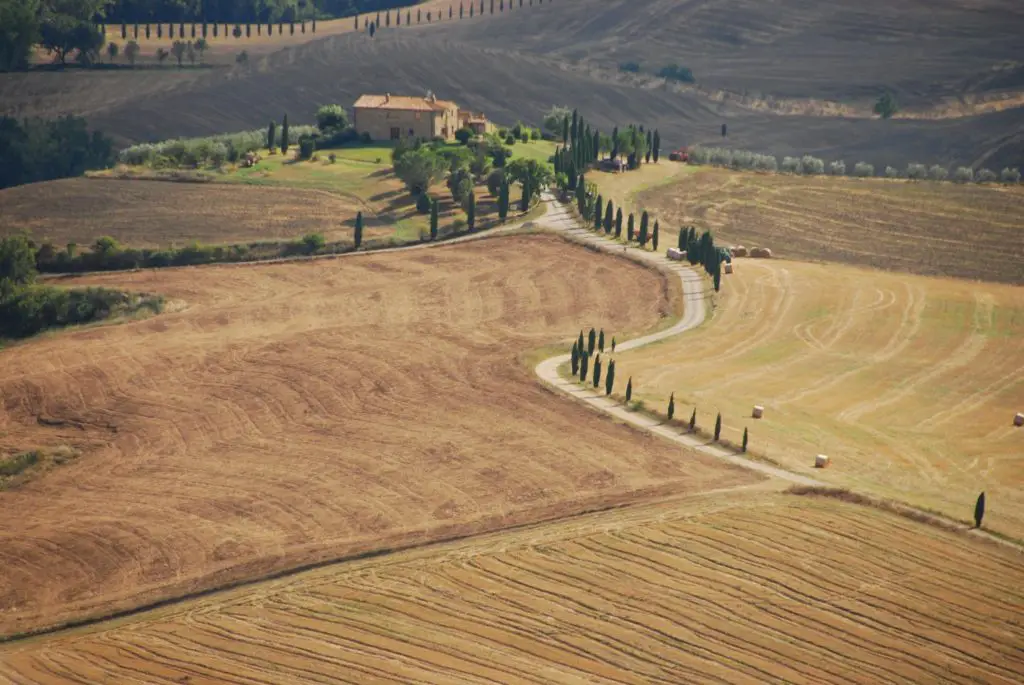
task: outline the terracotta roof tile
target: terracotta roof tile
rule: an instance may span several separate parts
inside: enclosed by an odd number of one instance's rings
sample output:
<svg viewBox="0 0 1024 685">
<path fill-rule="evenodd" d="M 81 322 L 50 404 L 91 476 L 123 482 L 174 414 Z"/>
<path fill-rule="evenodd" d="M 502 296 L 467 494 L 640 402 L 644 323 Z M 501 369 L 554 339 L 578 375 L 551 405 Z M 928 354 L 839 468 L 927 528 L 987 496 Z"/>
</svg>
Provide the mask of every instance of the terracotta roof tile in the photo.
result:
<svg viewBox="0 0 1024 685">
<path fill-rule="evenodd" d="M 400 96 L 370 95 L 364 94 L 358 98 L 354 105 L 354 108 L 399 110 L 404 111 L 441 111 L 457 107 L 455 103 L 450 101 L 438 100 L 432 102 L 424 97 Z"/>
</svg>

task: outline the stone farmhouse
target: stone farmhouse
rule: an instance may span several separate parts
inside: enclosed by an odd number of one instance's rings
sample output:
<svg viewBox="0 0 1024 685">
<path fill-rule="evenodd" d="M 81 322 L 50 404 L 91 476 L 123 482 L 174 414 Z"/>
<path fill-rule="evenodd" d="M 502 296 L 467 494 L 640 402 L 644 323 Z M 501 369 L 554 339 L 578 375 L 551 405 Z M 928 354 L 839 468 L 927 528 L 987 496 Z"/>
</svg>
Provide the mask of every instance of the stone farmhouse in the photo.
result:
<svg viewBox="0 0 1024 685">
<path fill-rule="evenodd" d="M 460 111 L 456 103 L 438 99 L 432 92 L 423 97 L 365 94 L 359 97 L 354 105 L 353 125 L 359 134 L 366 133 L 374 140 L 397 140 L 405 138 L 417 138 L 430 139 L 439 137 L 449 141 L 454 140 L 455 132 L 463 126 L 470 128 L 479 135 L 494 129 L 484 114 Z"/>
</svg>

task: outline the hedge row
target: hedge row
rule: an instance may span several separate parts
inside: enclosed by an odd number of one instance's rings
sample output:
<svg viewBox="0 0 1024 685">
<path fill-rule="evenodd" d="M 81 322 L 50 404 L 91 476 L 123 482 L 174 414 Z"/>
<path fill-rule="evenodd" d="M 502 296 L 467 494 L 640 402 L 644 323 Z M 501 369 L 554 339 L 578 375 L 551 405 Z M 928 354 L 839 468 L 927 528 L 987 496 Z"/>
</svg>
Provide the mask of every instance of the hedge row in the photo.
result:
<svg viewBox="0 0 1024 685">
<path fill-rule="evenodd" d="M 254 130 L 196 138 L 173 139 L 157 143 L 138 144 L 121 150 L 118 156 L 118 162 L 130 165 L 147 165 L 155 167 L 188 167 L 211 166 L 216 167 L 228 162 L 235 162 L 247 153 L 265 148 L 267 144 L 267 133 L 265 129 Z M 288 128 L 288 143 L 297 145 L 301 136 L 316 136 L 320 132 L 316 126 L 293 126 Z"/>
</svg>

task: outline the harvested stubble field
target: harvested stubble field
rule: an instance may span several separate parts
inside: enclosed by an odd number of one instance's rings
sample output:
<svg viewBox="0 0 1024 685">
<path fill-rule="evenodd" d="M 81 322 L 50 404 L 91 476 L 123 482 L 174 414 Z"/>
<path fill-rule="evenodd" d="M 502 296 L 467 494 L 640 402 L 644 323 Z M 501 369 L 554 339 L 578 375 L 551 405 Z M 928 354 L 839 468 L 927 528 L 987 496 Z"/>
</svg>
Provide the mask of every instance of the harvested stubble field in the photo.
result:
<svg viewBox="0 0 1024 685">
<path fill-rule="evenodd" d="M 128 246 L 161 248 L 186 245 L 196 241 L 206 244 L 228 244 L 295 239 L 307 233 L 323 233 L 327 240 L 351 240 L 352 219 L 361 207 L 353 198 L 327 192 L 289 188 L 264 188 L 207 183 L 79 178 L 25 185 L 0 191 L 0 212 L 4 216 L 0 236 L 27 230 L 37 240 L 51 240 L 58 248 L 72 242 L 86 248 L 102 236 L 110 236 Z M 393 232 L 391 227 L 374 227 L 372 221 L 367 224 L 367 237 Z"/>
<path fill-rule="evenodd" d="M 1024 607 L 1024 578 L 1018 554 L 870 509 L 836 501 L 777 494 L 721 494 L 591 515 L 388 558 L 341 565 L 135 617 L 118 625 L 0 648 L 0 673 L 15 682 L 259 683 L 551 683 L 812 682 L 816 683 L 957 682 L 1015 683 L 1024 675 L 1019 619 Z"/>
<path fill-rule="evenodd" d="M 801 176 L 734 171 L 707 167 L 688 175 L 674 185 L 640 192 L 636 202 L 659 217 L 663 226 L 676 227 L 690 223 L 713 230 L 719 243 L 770 247 L 776 256 L 813 261 L 830 261 L 919 274 L 1024 284 L 1024 187 L 961 185 L 943 182 Z"/>
<path fill-rule="evenodd" d="M 21 512 L 0 531 L 0 632 L 8 634 L 323 560 L 545 519 L 658 494 L 693 492 L 752 482 L 759 477 L 688 452 L 586 411 L 542 388 L 519 358 L 522 351 L 575 335 L 581 320 L 623 333 L 650 328 L 672 309 L 677 298 L 658 276 L 638 266 L 581 250 L 549 235 L 484 240 L 438 250 L 360 255 L 336 260 L 254 266 L 151 270 L 69 279 L 71 285 L 98 285 L 164 294 L 179 310 L 146 321 L 66 332 L 5 350 L 0 359 L 0 448 L 38 448 L 67 443 L 83 452 L 77 461 L 12 491 L 0 493 L 4 510 Z M 626 303 L 620 293 L 640 287 L 654 296 Z"/>
<path fill-rule="evenodd" d="M 750 448 L 793 470 L 832 482 L 937 510 L 962 521 L 970 518 L 978 492 L 987 492 L 986 527 L 1024 539 L 1024 462 L 1020 447 L 1023 432 L 1011 422 L 1024 403 L 1024 288 L 879 272 L 838 265 L 822 265 L 776 260 L 736 259 L 734 274 L 725 277 L 713 319 L 700 329 L 656 345 L 616 356 L 616 374 L 633 377 L 635 398 L 664 414 L 670 392 L 675 392 L 676 418 L 686 422 L 696 406 L 699 426 L 710 432 L 719 411 L 723 414 L 723 438 L 739 445 L 745 425 L 750 431 Z M 811 468 L 818 452 L 832 456 L 833 466 L 823 471 Z M 765 404 L 765 419 L 750 419 L 754 404 Z"/>
</svg>

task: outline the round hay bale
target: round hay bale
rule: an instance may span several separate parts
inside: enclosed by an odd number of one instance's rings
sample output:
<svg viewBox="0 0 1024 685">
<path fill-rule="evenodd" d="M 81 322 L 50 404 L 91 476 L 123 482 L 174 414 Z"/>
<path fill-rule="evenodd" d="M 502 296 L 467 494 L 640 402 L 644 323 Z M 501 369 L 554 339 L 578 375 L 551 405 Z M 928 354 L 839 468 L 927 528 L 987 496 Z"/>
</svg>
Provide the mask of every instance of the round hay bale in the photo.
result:
<svg viewBox="0 0 1024 685">
<path fill-rule="evenodd" d="M 752 413 L 752 417 L 755 419 L 760 419 L 763 417 L 764 409 L 763 405 L 754 405 Z"/>
<path fill-rule="evenodd" d="M 1014 425 L 1018 427 L 1024 426 L 1024 413 L 1016 413 L 1014 419 Z"/>
<path fill-rule="evenodd" d="M 830 458 L 826 455 L 820 454 L 816 456 L 815 461 L 814 468 L 827 468 L 830 463 Z"/>
<path fill-rule="evenodd" d="M 736 257 L 744 257 L 748 256 L 748 252 L 747 248 L 741 245 L 730 247 L 731 256 Z"/>
<path fill-rule="evenodd" d="M 756 258 L 772 258 L 772 251 L 768 248 L 757 247 L 752 249 L 750 253 L 751 257 Z"/>
</svg>

